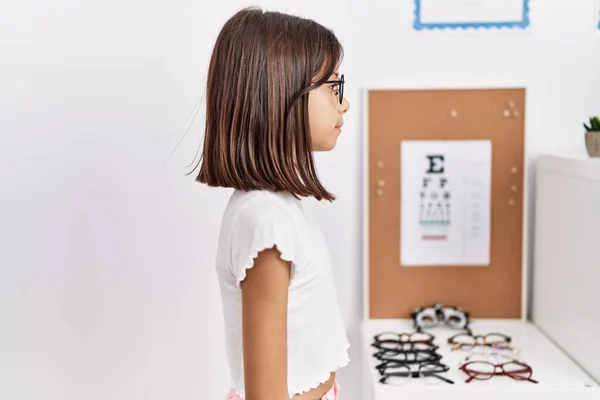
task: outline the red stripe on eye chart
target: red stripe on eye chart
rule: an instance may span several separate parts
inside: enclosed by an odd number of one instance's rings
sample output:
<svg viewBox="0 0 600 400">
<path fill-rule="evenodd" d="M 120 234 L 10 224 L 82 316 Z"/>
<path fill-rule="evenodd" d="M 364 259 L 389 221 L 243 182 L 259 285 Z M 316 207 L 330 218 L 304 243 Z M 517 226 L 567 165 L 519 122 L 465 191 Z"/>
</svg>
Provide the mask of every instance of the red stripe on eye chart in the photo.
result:
<svg viewBox="0 0 600 400">
<path fill-rule="evenodd" d="M 444 235 L 423 235 L 422 238 L 422 240 L 446 240 L 448 236 Z"/>
</svg>

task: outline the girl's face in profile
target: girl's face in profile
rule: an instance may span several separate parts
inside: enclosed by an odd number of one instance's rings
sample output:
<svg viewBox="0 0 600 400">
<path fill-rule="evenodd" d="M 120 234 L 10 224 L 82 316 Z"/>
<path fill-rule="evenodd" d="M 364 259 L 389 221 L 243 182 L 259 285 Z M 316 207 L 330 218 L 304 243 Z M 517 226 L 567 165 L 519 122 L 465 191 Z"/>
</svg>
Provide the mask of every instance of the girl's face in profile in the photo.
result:
<svg viewBox="0 0 600 400">
<path fill-rule="evenodd" d="M 313 151 L 328 151 L 333 149 L 341 132 L 341 128 L 343 123 L 343 114 L 348 111 L 350 105 L 348 101 L 344 98 L 342 103 L 339 102 L 339 85 L 332 83 L 326 83 L 309 92 L 309 123 L 310 127 Z M 339 79 L 339 70 L 330 75 L 327 80 L 334 81 Z"/>
</svg>

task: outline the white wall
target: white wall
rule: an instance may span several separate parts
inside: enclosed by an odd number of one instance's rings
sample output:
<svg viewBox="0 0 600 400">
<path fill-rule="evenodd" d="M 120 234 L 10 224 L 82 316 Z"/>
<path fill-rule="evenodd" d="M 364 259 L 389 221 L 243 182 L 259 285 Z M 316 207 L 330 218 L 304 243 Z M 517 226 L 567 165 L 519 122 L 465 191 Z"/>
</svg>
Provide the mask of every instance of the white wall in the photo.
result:
<svg viewBox="0 0 600 400">
<path fill-rule="evenodd" d="M 33 0 L 0 4 L 0 156 L 0 175 L 3 188 L 0 211 L 0 399 L 203 399 L 222 398 L 228 388 L 219 293 L 213 263 L 220 216 L 229 191 L 202 187 L 183 175 L 201 139 L 203 120 L 203 84 L 212 44 L 223 21 L 247 2 L 105 0 L 101 2 L 64 1 L 53 4 Z M 354 0 L 288 0 L 285 7 L 275 0 L 258 5 L 305 15 L 335 29 L 345 45 L 346 93 L 353 107 L 346 119 L 345 132 L 334 152 L 317 156 L 322 181 L 340 198 L 335 204 L 315 204 L 335 259 L 338 290 L 351 341 L 357 344 L 361 305 L 361 91 L 365 86 L 526 84 L 528 88 L 527 143 L 529 157 L 544 149 L 582 145 L 582 119 L 600 110 L 600 57 L 598 35 L 594 30 L 594 1 L 533 0 L 532 27 L 528 33 L 416 33 L 411 30 L 412 3 L 408 0 L 367 2 Z M 339 373 L 345 400 L 358 400 L 359 364 L 353 363 Z M 178 129 L 199 106 L 199 111 L 177 151 L 165 162 L 187 128 Z M 351 347 L 351 357 L 357 359 L 357 346 Z"/>
</svg>

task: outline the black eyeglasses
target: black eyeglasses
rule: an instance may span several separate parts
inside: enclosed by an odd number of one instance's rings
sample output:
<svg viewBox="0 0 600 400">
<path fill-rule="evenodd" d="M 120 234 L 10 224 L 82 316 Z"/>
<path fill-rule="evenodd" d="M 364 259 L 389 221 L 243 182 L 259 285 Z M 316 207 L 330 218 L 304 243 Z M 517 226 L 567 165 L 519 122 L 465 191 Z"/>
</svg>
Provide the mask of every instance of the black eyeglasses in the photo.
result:
<svg viewBox="0 0 600 400">
<path fill-rule="evenodd" d="M 372 346 L 380 350 L 388 351 L 391 355 L 392 352 L 401 353 L 413 353 L 430 352 L 434 352 L 440 347 L 432 343 L 409 342 L 387 341 L 381 341 L 379 342 L 373 342 Z"/>
<path fill-rule="evenodd" d="M 379 371 L 381 375 L 384 375 L 386 371 L 403 366 L 418 365 L 436 363 L 440 363 L 442 356 L 436 353 L 411 353 L 415 357 L 410 357 L 410 353 L 401 353 L 406 356 L 401 359 L 396 360 L 388 359 L 382 360 L 374 367 Z"/>
<path fill-rule="evenodd" d="M 401 353 L 430 352 L 436 351 L 439 347 L 432 342 L 436 338 L 428 333 L 416 331 L 410 333 L 406 333 L 389 331 L 385 331 L 374 336 L 374 342 L 371 343 L 372 346 L 380 350 Z"/>
<path fill-rule="evenodd" d="M 432 343 L 435 338 L 432 334 L 424 332 L 413 332 L 407 333 L 399 332 L 388 331 L 377 334 L 374 337 L 375 342 L 386 342 L 409 343 Z"/>
<path fill-rule="evenodd" d="M 343 96 L 344 90 L 344 85 L 345 81 L 344 78 L 344 74 L 342 74 L 338 80 L 329 81 L 325 81 L 324 84 L 337 84 L 337 90 L 336 95 L 338 95 L 339 99 L 339 103 L 342 104 L 343 102 L 344 94 Z"/>
<path fill-rule="evenodd" d="M 405 385 L 410 378 L 426 378 L 427 381 L 431 381 L 432 377 L 436 380 L 442 381 L 450 384 L 454 384 L 454 382 L 443 375 L 449 371 L 449 367 L 439 362 L 428 363 L 420 364 L 417 368 L 413 369 L 408 365 L 398 365 L 393 368 L 388 368 L 385 372 L 381 373 L 380 383 L 394 385 Z"/>
<path fill-rule="evenodd" d="M 409 363 L 421 363 L 435 359 L 441 359 L 441 355 L 438 354 L 435 350 L 431 351 L 421 351 L 419 352 L 415 351 L 405 352 L 393 350 L 381 350 L 373 354 L 374 357 L 383 363 L 392 361 L 396 362 Z"/>
</svg>

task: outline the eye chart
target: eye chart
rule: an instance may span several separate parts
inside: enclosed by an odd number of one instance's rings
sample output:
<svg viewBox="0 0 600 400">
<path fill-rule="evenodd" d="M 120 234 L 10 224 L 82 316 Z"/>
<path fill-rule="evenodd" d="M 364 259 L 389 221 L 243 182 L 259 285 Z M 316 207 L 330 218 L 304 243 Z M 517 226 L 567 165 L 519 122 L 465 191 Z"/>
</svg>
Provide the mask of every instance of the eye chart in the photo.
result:
<svg viewBox="0 0 600 400">
<path fill-rule="evenodd" d="M 491 140 L 458 140 L 438 141 L 426 140 L 424 141 L 402 141 L 401 146 L 401 251 L 400 265 L 405 266 L 431 266 L 474 265 L 487 266 L 490 262 Z"/>
</svg>

